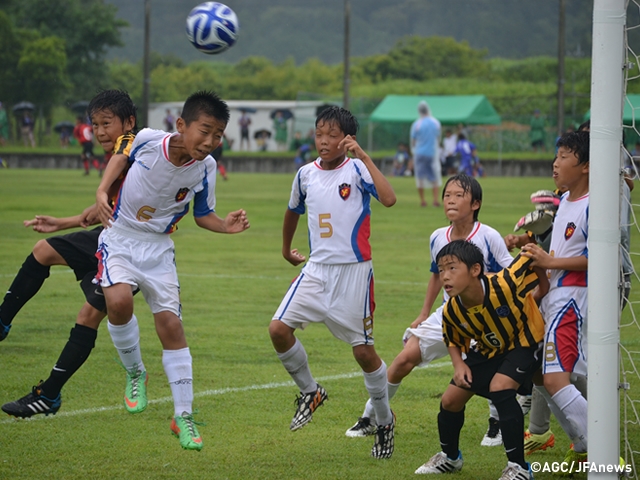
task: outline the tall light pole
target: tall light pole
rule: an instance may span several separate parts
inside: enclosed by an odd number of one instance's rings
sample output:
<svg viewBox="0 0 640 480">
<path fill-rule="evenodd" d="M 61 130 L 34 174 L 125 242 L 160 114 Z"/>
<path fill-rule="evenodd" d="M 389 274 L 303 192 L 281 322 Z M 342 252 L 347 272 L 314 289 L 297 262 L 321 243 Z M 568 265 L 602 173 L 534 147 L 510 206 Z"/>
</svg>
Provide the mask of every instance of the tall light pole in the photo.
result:
<svg viewBox="0 0 640 480">
<path fill-rule="evenodd" d="M 144 3 L 145 14 L 144 25 L 144 40 L 143 63 L 143 78 L 142 101 L 141 116 L 142 126 L 148 126 L 148 120 L 150 88 L 150 24 L 151 0 L 145 0 Z"/>
<path fill-rule="evenodd" d="M 344 0 L 344 63 L 343 86 L 343 106 L 345 109 L 349 109 L 350 95 L 349 96 L 350 84 L 350 68 L 349 55 L 350 47 L 349 43 L 350 39 L 349 31 L 350 17 L 350 0 Z"/>
<path fill-rule="evenodd" d="M 559 18 L 558 41 L 558 78 L 557 107 L 557 132 L 558 136 L 562 135 L 564 128 L 564 98 L 565 76 L 565 47 L 566 41 L 565 0 L 559 0 Z"/>
</svg>

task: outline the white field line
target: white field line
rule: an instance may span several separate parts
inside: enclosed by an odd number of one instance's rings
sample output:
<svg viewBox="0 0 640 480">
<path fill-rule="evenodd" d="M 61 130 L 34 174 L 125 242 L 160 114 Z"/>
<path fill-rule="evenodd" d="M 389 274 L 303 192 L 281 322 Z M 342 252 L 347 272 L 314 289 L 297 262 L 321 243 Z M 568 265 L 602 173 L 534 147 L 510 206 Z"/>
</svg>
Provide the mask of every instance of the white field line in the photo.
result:
<svg viewBox="0 0 640 480">
<path fill-rule="evenodd" d="M 242 280 L 251 279 L 249 280 L 285 281 L 289 282 L 295 277 L 295 272 L 290 276 L 283 277 L 275 276 L 247 275 L 212 274 L 200 274 L 180 273 L 177 276 L 182 277 L 209 278 L 216 279 L 235 279 Z M 427 283 L 423 282 L 388 281 L 375 279 L 376 284 L 414 285 L 426 287 Z M 51 275 L 64 274 L 69 274 L 73 273 L 70 269 L 64 268 L 66 269 L 52 269 L 50 272 Z M 10 274 L 0 274 L 0 278 L 14 278 L 17 272 Z"/>
<path fill-rule="evenodd" d="M 11 418 L 0 421 L 0 425 L 18 422 L 37 421 L 47 419 L 53 420 L 65 417 L 83 415 L 88 415 L 97 413 L 124 409 L 121 403 L 117 405 L 98 407 L 69 411 L 63 411 L 53 416 L 36 415 L 27 419 L 19 419 Z M 251 385 L 243 387 L 230 387 L 226 388 L 202 391 L 194 394 L 194 397 L 216 396 L 221 395 L 259 390 L 273 389 L 285 387 L 291 387 L 295 385 L 293 381 Z M 347 379 L 362 376 L 362 372 L 352 372 L 348 373 L 321 377 L 316 378 L 320 382 Z M 149 400 L 148 404 L 162 404 L 174 401 L 172 397 L 168 396 L 162 398 Z M 452 365 L 449 361 L 429 364 L 421 368 L 438 368 Z"/>
</svg>

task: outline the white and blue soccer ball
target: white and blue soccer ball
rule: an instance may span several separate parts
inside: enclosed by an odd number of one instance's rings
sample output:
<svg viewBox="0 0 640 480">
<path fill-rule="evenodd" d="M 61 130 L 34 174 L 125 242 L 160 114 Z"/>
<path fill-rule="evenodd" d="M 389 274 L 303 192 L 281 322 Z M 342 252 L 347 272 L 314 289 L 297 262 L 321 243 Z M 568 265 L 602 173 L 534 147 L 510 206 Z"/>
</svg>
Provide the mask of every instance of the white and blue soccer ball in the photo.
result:
<svg viewBox="0 0 640 480">
<path fill-rule="evenodd" d="M 239 30 L 239 25 L 237 17 L 234 11 L 226 5 L 218 2 L 205 2 L 192 9 L 187 18 L 186 23 L 186 32 L 190 42 L 200 51 L 209 54 L 218 54 L 227 50 L 236 42 Z"/>
</svg>

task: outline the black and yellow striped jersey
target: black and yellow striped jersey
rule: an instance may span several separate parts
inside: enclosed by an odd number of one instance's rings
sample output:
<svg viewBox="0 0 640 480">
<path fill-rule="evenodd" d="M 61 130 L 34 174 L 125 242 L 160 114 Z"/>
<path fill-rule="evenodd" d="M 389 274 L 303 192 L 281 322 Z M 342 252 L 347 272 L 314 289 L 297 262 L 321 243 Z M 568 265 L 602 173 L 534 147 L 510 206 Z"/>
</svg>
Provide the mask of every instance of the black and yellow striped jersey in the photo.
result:
<svg viewBox="0 0 640 480">
<path fill-rule="evenodd" d="M 443 317 L 443 337 L 447 346 L 458 346 L 465 353 L 469 351 L 472 338 L 478 342 L 474 348 L 481 354 L 489 358 L 517 347 L 533 347 L 543 340 L 544 332 L 544 321 L 532 295 L 533 289 L 537 286 L 538 280 L 537 276 L 530 267 L 531 259 L 518 255 L 509 266 L 494 275 L 479 278 L 483 283 L 485 295 L 482 305 L 466 308 L 458 297 L 450 298 L 444 306 Z"/>
<path fill-rule="evenodd" d="M 129 132 L 117 138 L 113 151 L 113 154 L 123 154 L 129 156 L 132 144 L 135 137 L 135 133 Z"/>
</svg>

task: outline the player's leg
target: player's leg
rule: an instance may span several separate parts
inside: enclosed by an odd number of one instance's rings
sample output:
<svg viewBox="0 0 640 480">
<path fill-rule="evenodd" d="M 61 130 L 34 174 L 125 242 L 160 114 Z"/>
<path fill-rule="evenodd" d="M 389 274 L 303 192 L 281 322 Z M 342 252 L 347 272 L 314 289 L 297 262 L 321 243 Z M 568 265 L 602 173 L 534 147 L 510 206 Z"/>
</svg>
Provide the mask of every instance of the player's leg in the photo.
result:
<svg viewBox="0 0 640 480">
<path fill-rule="evenodd" d="M 586 374 L 586 363 L 585 350 L 582 344 L 584 340 L 583 332 L 586 332 L 587 289 L 583 287 L 564 287 L 550 292 L 551 296 L 544 301 L 546 324 L 543 376 L 544 386 L 553 401 L 549 403 L 551 408 L 555 404 L 567 419 L 572 428 L 563 427 L 574 443 L 574 449 L 567 454 L 574 460 L 579 460 L 578 456 L 582 454 L 586 459 L 587 445 L 587 401 L 571 382 L 571 373 Z"/>
<path fill-rule="evenodd" d="M 464 423 L 464 417 L 465 405 L 474 394 L 472 391 L 450 384 L 447 388 L 441 399 L 440 409 L 437 420 L 440 442 L 442 450 L 415 471 L 416 474 L 430 474 L 451 473 L 461 470 L 463 463 L 462 455 L 459 448 L 460 433 Z"/>
<path fill-rule="evenodd" d="M 293 281 L 275 313 L 269 326 L 269 335 L 279 360 L 299 389 L 300 393 L 296 398 L 297 407 L 290 425 L 291 431 L 296 431 L 310 422 L 315 411 L 328 397 L 324 388 L 317 383 L 311 373 L 308 361 L 308 357 L 303 345 L 294 335 L 295 330 L 304 326 L 309 322 L 321 322 L 325 315 L 324 308 L 319 300 L 323 294 L 322 283 L 319 278 L 321 274 L 321 267 L 310 261 L 303 269 L 300 275 Z"/>
<path fill-rule="evenodd" d="M 22 307 L 37 293 L 50 273 L 50 266 L 57 265 L 67 265 L 66 261 L 62 256 L 49 242 L 55 237 L 51 239 L 44 239 L 37 242 L 32 252 L 25 260 L 6 293 L 0 308 L 0 341 L 4 340 L 8 334 L 13 320 Z"/>
<path fill-rule="evenodd" d="M 192 450 L 201 450 L 203 446 L 202 438 L 197 429 L 198 424 L 193 417 L 193 382 L 192 359 L 186 340 L 181 319 L 174 312 L 168 311 L 154 313 L 156 331 L 163 347 L 162 363 L 170 386 L 174 403 L 174 415 L 171 425 L 172 433 L 179 438 L 182 448 Z"/>
<path fill-rule="evenodd" d="M 549 396 L 543 386 L 534 385 L 531 398 L 531 409 L 529 415 L 529 425 L 525 433 L 524 442 L 525 456 L 537 451 L 545 450 L 555 445 L 555 437 L 550 428 L 550 420 L 551 412 L 545 395 Z"/>
<path fill-rule="evenodd" d="M 398 390 L 403 379 L 410 374 L 413 369 L 419 365 L 425 365 L 435 360 L 448 355 L 447 349 L 442 341 L 441 310 L 439 309 L 415 329 L 407 329 L 404 338 L 405 343 L 403 349 L 395 358 L 387 370 L 387 387 L 389 402 L 393 398 Z M 363 413 L 356 423 L 344 433 L 350 437 L 361 437 L 374 434 L 377 422 L 372 402 L 368 399 Z"/>
<path fill-rule="evenodd" d="M 376 458 L 390 458 L 394 449 L 394 431 L 395 423 L 393 413 L 390 408 L 387 387 L 387 366 L 378 355 L 374 346 L 361 344 L 354 346 L 352 350 L 354 357 L 363 371 L 364 381 L 375 416 L 377 425 L 375 442 L 371 454 Z"/>
<path fill-rule="evenodd" d="M 522 409 L 517 399 L 517 394 L 522 385 L 528 385 L 526 393 L 530 393 L 532 379 L 535 373 L 539 370 L 541 363 L 539 346 L 525 348 L 518 347 L 504 354 L 492 379 L 489 386 L 489 396 L 498 411 L 500 427 L 503 442 L 508 461 L 501 478 L 530 478 L 530 467 L 524 458 L 524 441 L 523 437 L 524 425 L 524 417 Z"/>
</svg>

